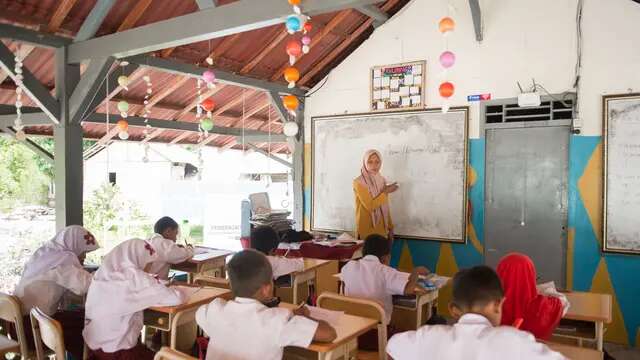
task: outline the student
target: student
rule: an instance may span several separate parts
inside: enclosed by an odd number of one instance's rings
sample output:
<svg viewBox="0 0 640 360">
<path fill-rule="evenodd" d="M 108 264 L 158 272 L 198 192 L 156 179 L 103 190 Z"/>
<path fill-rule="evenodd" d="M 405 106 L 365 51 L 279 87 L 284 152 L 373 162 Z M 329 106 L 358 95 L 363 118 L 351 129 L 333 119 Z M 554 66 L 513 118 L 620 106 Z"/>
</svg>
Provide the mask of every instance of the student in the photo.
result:
<svg viewBox="0 0 640 360">
<path fill-rule="evenodd" d="M 151 263 L 158 260 L 158 252 L 147 242 L 140 239 L 131 239 L 119 244 L 105 257 L 102 265 L 96 273 L 89 289 L 86 304 L 86 319 L 83 334 L 86 344 L 91 350 L 92 359 L 105 360 L 153 359 L 154 353 L 139 342 L 140 334 L 143 327 L 143 310 L 152 306 L 173 306 L 183 303 L 186 297 L 176 289 L 169 288 L 160 283 L 155 277 L 145 272 L 145 268 Z"/>
<path fill-rule="evenodd" d="M 418 284 L 419 275 L 427 275 L 430 271 L 424 267 L 415 267 L 411 274 L 399 271 L 389 266 L 391 254 L 390 241 L 382 235 L 372 234 L 364 240 L 363 259 L 350 261 L 342 268 L 340 277 L 344 284 L 345 295 L 350 296 L 366 298 L 378 301 L 384 307 L 386 323 L 390 322 L 393 310 L 392 295 L 411 295 L 416 293 L 416 289 L 422 289 Z"/>
<path fill-rule="evenodd" d="M 86 295 L 93 276 L 82 267 L 86 253 L 96 250 L 99 246 L 95 238 L 88 230 L 78 225 L 67 226 L 53 238 L 40 247 L 31 257 L 26 264 L 20 281 L 13 292 L 21 300 L 27 337 L 32 347 L 31 325 L 29 314 L 32 308 L 37 307 L 45 313 L 59 321 L 63 328 L 65 343 L 68 351 L 77 359 L 81 359 L 83 346 L 81 338 L 81 334 L 84 323 L 84 317 L 82 311 L 72 311 L 60 308 L 65 292 L 69 291 L 79 296 Z"/>
<path fill-rule="evenodd" d="M 392 337 L 387 346 L 387 353 L 395 360 L 415 360 L 425 358 L 425 354 L 434 359 L 473 360 L 525 359 L 529 360 L 556 359 L 565 359 L 562 355 L 549 349 L 546 345 L 537 342 L 532 335 L 509 326 L 500 326 L 504 297 L 500 281 L 497 275 L 491 268 L 484 266 L 478 266 L 461 271 L 454 275 L 452 301 L 449 305 L 450 312 L 458 321 L 454 326 L 440 325 L 426 325 L 415 331 L 410 331 L 398 334 Z"/>
<path fill-rule="evenodd" d="M 506 297 L 503 307 L 502 325 L 512 325 L 517 319 L 522 319 L 521 330 L 529 331 L 537 338 L 545 340 L 549 338 L 561 319 L 568 309 L 569 304 L 565 296 L 552 290 L 541 295 L 536 287 L 536 272 L 534 264 L 528 256 L 518 253 L 512 253 L 501 259 L 497 268 L 497 272 L 502 282 Z"/>
<path fill-rule="evenodd" d="M 328 323 L 311 319 L 305 306 L 292 311 L 284 308 L 270 308 L 265 305 L 272 297 L 273 289 L 272 272 L 268 259 L 262 254 L 253 250 L 244 250 L 234 255 L 227 266 L 231 287 L 235 300 L 228 301 L 218 298 L 209 304 L 199 308 L 196 313 L 196 322 L 210 337 L 206 360 L 227 359 L 246 360 L 255 359 L 282 359 L 283 349 L 287 346 L 308 347 L 312 341 L 331 342 L 336 338 L 336 332 Z"/>
<path fill-rule="evenodd" d="M 271 226 L 257 226 L 251 233 L 251 247 L 256 250 L 264 254 L 267 258 L 271 266 L 274 280 L 275 279 L 293 272 L 304 270 L 304 260 L 301 258 L 291 259 L 278 256 L 273 256 L 275 250 L 278 246 L 280 239 L 276 231 Z"/>
<path fill-rule="evenodd" d="M 310 240 L 313 240 L 313 235 L 310 233 L 306 231 L 298 231 L 291 229 L 285 232 L 282 239 L 282 242 L 291 243 L 297 243 Z"/>
<path fill-rule="evenodd" d="M 185 247 L 176 243 L 179 232 L 179 226 L 177 222 L 171 218 L 166 216 L 161 218 L 155 223 L 154 228 L 155 233 L 148 241 L 158 253 L 159 260 L 152 263 L 148 273 L 157 274 L 159 278 L 164 280 L 168 279 L 170 264 L 177 264 L 192 258 L 194 255 L 194 249 L 190 246 Z"/>
</svg>

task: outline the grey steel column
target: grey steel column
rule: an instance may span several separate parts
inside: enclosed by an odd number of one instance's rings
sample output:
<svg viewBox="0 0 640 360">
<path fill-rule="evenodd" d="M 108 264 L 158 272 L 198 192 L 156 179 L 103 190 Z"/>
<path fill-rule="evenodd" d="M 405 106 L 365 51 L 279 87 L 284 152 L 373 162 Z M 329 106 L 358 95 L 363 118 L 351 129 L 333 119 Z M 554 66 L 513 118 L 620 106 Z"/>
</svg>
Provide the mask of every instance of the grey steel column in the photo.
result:
<svg viewBox="0 0 640 360">
<path fill-rule="evenodd" d="M 81 124 L 72 122 L 70 116 L 69 101 L 72 93 L 80 78 L 80 69 L 79 64 L 67 64 L 67 46 L 56 49 L 56 70 L 55 83 L 56 97 L 60 104 L 60 123 L 54 126 L 55 193 L 56 219 L 56 228 L 60 230 L 66 226 L 75 224 L 82 225 L 83 221 L 83 150 L 82 145 L 83 133 Z"/>
</svg>

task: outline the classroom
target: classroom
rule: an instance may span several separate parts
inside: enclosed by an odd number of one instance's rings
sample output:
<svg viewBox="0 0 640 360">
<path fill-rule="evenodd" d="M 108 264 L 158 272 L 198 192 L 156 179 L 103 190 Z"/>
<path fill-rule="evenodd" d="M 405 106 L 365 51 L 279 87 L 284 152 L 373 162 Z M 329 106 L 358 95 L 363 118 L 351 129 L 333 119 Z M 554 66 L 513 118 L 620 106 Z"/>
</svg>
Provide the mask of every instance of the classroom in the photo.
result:
<svg viewBox="0 0 640 360">
<path fill-rule="evenodd" d="M 640 87 L 640 0 L 3 0 L 0 9 L 0 358 L 15 359 L 460 359 L 640 359 L 640 225 L 634 217 L 640 209 Z"/>
</svg>

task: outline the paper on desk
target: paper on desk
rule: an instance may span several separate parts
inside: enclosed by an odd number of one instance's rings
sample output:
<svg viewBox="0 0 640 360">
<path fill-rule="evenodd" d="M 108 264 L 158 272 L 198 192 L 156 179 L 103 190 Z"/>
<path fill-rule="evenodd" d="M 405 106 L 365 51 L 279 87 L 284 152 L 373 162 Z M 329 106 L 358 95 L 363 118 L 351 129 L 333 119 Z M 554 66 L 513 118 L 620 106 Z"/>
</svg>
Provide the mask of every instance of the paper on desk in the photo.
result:
<svg viewBox="0 0 640 360">
<path fill-rule="evenodd" d="M 211 249 L 206 248 L 198 246 L 197 246 L 195 247 L 194 248 L 194 255 L 198 255 L 207 253 L 211 251 Z"/>
<path fill-rule="evenodd" d="M 433 284 L 436 288 L 436 289 L 440 289 L 443 287 L 450 281 L 451 277 L 447 277 L 438 275 L 434 273 L 432 273 L 424 277 L 427 280 Z"/>
<path fill-rule="evenodd" d="M 561 302 L 563 306 L 563 316 L 567 314 L 570 304 L 566 296 L 558 291 L 553 280 L 549 282 L 543 283 L 537 285 L 537 289 L 538 293 L 544 295 L 558 298 Z"/>
<path fill-rule="evenodd" d="M 282 242 L 280 243 L 279 243 L 277 248 L 279 249 L 290 250 L 299 250 L 301 247 L 301 243 L 288 243 Z"/>
<path fill-rule="evenodd" d="M 352 241 L 355 239 L 351 236 L 352 235 L 346 232 L 344 232 L 338 236 L 337 239 L 337 240 L 342 241 Z"/>
<path fill-rule="evenodd" d="M 329 310 L 313 306 L 307 306 L 308 310 L 309 308 L 310 317 L 319 320 L 323 320 L 327 322 L 334 327 L 338 326 L 342 317 L 344 314 L 344 312 L 338 311 Z"/>
<path fill-rule="evenodd" d="M 179 285 L 175 285 L 170 287 L 175 290 L 176 290 L 182 294 L 184 298 L 188 300 L 189 299 L 196 293 L 202 289 L 201 287 L 183 286 Z"/>
</svg>

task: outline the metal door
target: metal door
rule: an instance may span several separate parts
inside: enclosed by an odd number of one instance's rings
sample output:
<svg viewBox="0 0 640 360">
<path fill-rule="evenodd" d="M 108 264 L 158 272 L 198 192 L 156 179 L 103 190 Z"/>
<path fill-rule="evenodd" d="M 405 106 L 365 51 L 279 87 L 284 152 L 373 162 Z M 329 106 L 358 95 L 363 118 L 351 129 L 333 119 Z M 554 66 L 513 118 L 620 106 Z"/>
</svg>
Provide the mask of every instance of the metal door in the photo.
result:
<svg viewBox="0 0 640 360">
<path fill-rule="evenodd" d="M 555 281 L 558 287 L 565 287 L 566 262 L 568 157 L 569 127 L 562 126 L 542 127 L 495 128 L 486 130 L 485 234 L 485 263 L 495 268 L 503 255 L 516 251 L 527 254 L 535 263 L 540 281 Z"/>
</svg>

